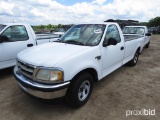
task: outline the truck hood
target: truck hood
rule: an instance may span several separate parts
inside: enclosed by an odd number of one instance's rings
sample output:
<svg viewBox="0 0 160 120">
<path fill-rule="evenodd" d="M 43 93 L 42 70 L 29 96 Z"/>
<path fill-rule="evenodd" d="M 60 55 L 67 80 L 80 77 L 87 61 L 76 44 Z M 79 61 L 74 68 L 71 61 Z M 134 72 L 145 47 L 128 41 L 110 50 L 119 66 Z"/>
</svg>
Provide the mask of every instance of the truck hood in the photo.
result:
<svg viewBox="0 0 160 120">
<path fill-rule="evenodd" d="M 53 42 L 54 43 L 48 43 L 32 47 L 33 48 L 29 48 L 21 52 L 17 55 L 17 58 L 24 62 L 37 66 L 52 67 L 54 67 L 54 65 L 64 59 L 84 50 L 90 48 L 89 46 L 82 46 L 70 44 L 61 43 L 57 43 Z"/>
</svg>

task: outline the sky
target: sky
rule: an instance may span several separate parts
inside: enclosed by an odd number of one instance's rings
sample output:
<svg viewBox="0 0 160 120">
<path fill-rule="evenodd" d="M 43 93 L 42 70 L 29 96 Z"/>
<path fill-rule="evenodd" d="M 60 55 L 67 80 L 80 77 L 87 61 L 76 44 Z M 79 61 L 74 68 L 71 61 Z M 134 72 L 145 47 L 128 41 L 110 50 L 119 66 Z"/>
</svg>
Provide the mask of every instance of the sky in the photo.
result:
<svg viewBox="0 0 160 120">
<path fill-rule="evenodd" d="M 155 17 L 160 16 L 160 0 L 107 0 L 0 0 L 0 24 L 3 23 L 9 23 L 14 21 L 15 22 L 27 23 L 31 25 L 52 24 L 56 25 L 57 24 L 68 24 L 89 23 L 95 23 L 102 22 L 108 19 L 120 19 L 129 20 L 127 19 L 137 20 L 141 22 L 146 22 L 151 19 Z"/>
</svg>

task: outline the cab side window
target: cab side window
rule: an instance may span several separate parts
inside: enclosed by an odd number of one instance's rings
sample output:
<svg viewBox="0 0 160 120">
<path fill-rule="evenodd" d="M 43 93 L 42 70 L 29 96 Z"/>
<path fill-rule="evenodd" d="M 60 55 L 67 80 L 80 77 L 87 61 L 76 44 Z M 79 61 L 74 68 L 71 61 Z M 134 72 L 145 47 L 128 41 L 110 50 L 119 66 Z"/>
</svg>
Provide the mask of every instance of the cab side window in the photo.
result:
<svg viewBox="0 0 160 120">
<path fill-rule="evenodd" d="M 24 41 L 29 39 L 29 38 L 25 27 L 23 26 L 17 25 L 19 26 L 11 26 L 6 29 L 1 35 L 5 37 L 4 43 L 5 42 L 9 42 Z"/>
<path fill-rule="evenodd" d="M 107 29 L 104 42 L 105 44 L 108 43 L 108 39 L 110 38 L 114 38 L 117 42 L 118 43 L 122 42 L 121 41 L 120 35 L 118 29 L 116 25 L 109 25 Z"/>
</svg>

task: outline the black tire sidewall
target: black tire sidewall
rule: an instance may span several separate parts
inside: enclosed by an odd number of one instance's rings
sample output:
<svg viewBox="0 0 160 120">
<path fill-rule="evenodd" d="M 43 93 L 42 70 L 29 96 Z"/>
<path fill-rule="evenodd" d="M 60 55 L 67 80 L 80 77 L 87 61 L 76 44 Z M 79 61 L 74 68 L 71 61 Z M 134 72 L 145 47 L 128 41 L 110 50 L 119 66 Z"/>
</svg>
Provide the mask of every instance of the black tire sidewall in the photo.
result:
<svg viewBox="0 0 160 120">
<path fill-rule="evenodd" d="M 88 100 L 92 92 L 93 84 L 93 79 L 92 75 L 86 72 L 84 73 L 83 73 L 79 75 L 72 80 L 70 85 L 67 91 L 66 96 L 66 101 L 70 106 L 75 107 L 79 107 L 85 104 Z M 80 101 L 78 95 L 79 89 L 82 84 L 85 80 L 88 80 L 90 83 L 90 90 L 87 97 L 82 101 Z"/>
<path fill-rule="evenodd" d="M 139 56 L 139 51 L 137 50 L 134 56 L 133 61 L 135 65 L 137 64 Z M 137 58 L 136 62 L 134 61 L 136 56 L 137 56 Z"/>
<path fill-rule="evenodd" d="M 135 66 L 137 64 L 139 57 L 139 51 L 138 49 L 134 55 L 133 59 L 130 61 L 128 63 L 129 66 Z M 134 61 L 136 54 L 138 54 L 137 59 L 137 61 L 135 63 Z"/>
<path fill-rule="evenodd" d="M 144 47 L 149 48 L 150 42 L 150 40 L 146 45 L 146 46 Z"/>
</svg>

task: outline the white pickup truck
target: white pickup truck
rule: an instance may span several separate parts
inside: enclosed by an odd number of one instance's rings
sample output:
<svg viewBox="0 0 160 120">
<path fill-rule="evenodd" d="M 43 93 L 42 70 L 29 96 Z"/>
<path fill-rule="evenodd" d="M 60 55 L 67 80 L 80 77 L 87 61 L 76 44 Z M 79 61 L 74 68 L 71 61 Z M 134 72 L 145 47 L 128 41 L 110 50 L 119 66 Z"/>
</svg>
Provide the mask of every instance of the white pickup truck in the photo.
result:
<svg viewBox="0 0 160 120">
<path fill-rule="evenodd" d="M 148 31 L 148 28 L 145 26 L 125 26 L 123 30 L 124 37 L 127 41 L 128 38 L 130 41 L 131 35 L 133 39 L 138 38 L 142 37 L 141 38 L 142 40 L 141 43 L 141 48 L 142 48 L 140 52 L 141 53 L 144 47 L 148 48 L 150 44 L 151 35 Z"/>
<path fill-rule="evenodd" d="M 44 34 L 38 35 L 36 36 L 33 30 L 30 25 L 22 23 L 8 23 L 6 24 L 0 24 L 0 69 L 2 69 L 16 65 L 16 57 L 18 53 L 25 49 L 29 47 L 31 47 L 39 44 L 51 42 L 57 40 L 57 36 L 53 34 Z"/>
<path fill-rule="evenodd" d="M 59 36 L 60 37 L 64 35 L 66 31 L 65 32 L 63 28 L 59 29 L 57 32 L 53 32 L 54 34 Z"/>
<path fill-rule="evenodd" d="M 51 99 L 56 97 L 60 97 L 65 95 L 65 99 L 68 104 L 74 107 L 79 107 L 85 104 L 88 100 L 91 94 L 93 85 L 93 81 L 98 81 L 114 71 L 126 63 L 131 66 L 135 66 L 138 60 L 139 54 L 142 48 L 140 44 L 142 40 L 141 36 L 133 39 L 132 36 L 126 40 L 123 35 L 121 29 L 117 23 L 113 22 L 105 22 L 100 24 L 79 24 L 74 26 L 62 36 L 60 40 L 58 41 L 37 46 L 27 49 L 19 53 L 17 57 L 17 65 L 14 69 L 14 75 L 16 79 L 18 84 L 22 90 L 28 93 L 33 96 L 44 99 Z"/>
</svg>

